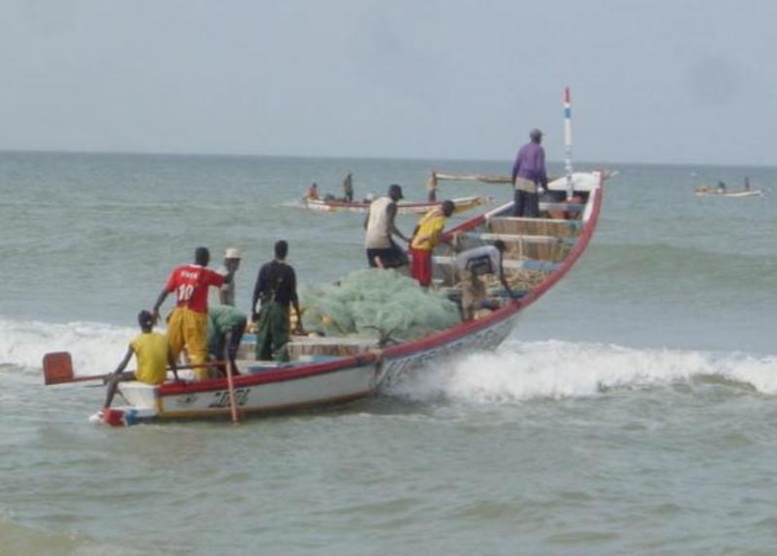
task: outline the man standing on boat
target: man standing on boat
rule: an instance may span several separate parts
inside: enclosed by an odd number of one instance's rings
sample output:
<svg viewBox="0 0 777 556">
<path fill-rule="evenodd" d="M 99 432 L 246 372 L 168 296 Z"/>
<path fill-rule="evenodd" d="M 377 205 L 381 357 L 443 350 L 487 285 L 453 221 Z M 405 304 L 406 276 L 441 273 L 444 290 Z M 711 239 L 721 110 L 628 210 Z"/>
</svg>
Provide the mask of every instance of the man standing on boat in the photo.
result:
<svg viewBox="0 0 777 556">
<path fill-rule="evenodd" d="M 235 281 L 234 276 L 239 268 L 241 260 L 240 251 L 234 247 L 226 249 L 223 261 L 223 265 L 216 271 L 223 276 L 232 275 L 233 279 L 223 284 L 220 288 L 216 290 L 217 295 L 213 295 L 210 301 L 210 305 L 222 305 L 235 306 Z"/>
<path fill-rule="evenodd" d="M 353 202 L 353 197 L 354 193 L 353 189 L 352 174 L 350 171 L 346 176 L 343 182 L 344 198 L 344 202 Z"/>
<path fill-rule="evenodd" d="M 496 240 L 493 245 L 485 245 L 464 251 L 458 255 L 455 261 L 455 265 L 461 281 L 462 291 L 461 307 L 462 319 L 466 321 L 474 319 L 477 311 L 487 299 L 487 288 L 481 277 L 488 274 L 497 275 L 500 282 L 510 297 L 514 298 L 515 296 L 506 279 L 503 266 L 503 255 L 507 245 L 501 240 Z"/>
<path fill-rule="evenodd" d="M 254 322 L 258 322 L 256 354 L 258 360 L 273 360 L 284 361 L 288 360 L 287 344 L 290 336 L 290 307 L 293 306 L 297 317 L 295 332 L 302 332 L 302 317 L 298 300 L 295 270 L 285 262 L 288 251 L 288 242 L 281 240 L 274 245 L 274 260 L 261 266 L 257 277 L 252 300 L 252 315 Z M 260 310 L 257 314 L 257 305 L 261 301 Z"/>
<path fill-rule="evenodd" d="M 159 317 L 159 310 L 169 293 L 176 292 L 176 306 L 168 318 L 167 338 L 176 361 L 186 346 L 189 362 L 193 365 L 200 365 L 208 360 L 207 332 L 208 324 L 208 288 L 212 286 L 219 287 L 232 280 L 233 274 L 231 270 L 225 277 L 213 270 L 206 268 L 210 260 L 209 249 L 199 246 L 195 251 L 194 264 L 182 265 L 174 269 L 157 299 L 152 310 L 153 321 L 156 323 Z M 195 377 L 199 380 L 207 379 L 210 371 L 203 366 L 194 370 Z"/>
<path fill-rule="evenodd" d="M 396 227 L 395 220 L 398 211 L 397 202 L 404 198 L 401 186 L 396 183 L 389 186 L 387 195 L 377 199 L 370 204 L 369 210 L 364 222 L 364 227 L 366 231 L 365 246 L 369 266 L 373 268 L 397 268 L 408 264 L 408 258 L 404 251 L 395 243 L 393 236 L 397 236 L 407 243 L 411 241 Z"/>
<path fill-rule="evenodd" d="M 515 159 L 512 171 L 512 181 L 514 188 L 514 216 L 535 218 L 539 216 L 539 198 L 538 187 L 542 187 L 546 192 L 548 188 L 548 182 L 545 165 L 545 153 L 541 143 L 543 134 L 540 130 L 535 128 L 530 131 L 530 142 L 521 147 Z"/>
<path fill-rule="evenodd" d="M 439 243 L 446 221 L 454 213 L 455 205 L 452 200 L 444 200 L 441 205 L 430 210 L 420 219 L 410 243 L 409 251 L 411 260 L 410 271 L 411 277 L 417 280 L 422 287 L 426 288 L 430 286 L 432 278 L 432 251 Z"/>
</svg>

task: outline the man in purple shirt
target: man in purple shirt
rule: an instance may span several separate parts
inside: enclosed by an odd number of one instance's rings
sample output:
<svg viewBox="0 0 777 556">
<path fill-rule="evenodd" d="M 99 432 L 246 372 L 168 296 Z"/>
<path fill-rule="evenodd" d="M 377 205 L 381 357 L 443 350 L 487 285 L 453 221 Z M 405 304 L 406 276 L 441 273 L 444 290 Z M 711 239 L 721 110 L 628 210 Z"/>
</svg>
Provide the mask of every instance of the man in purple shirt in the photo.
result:
<svg viewBox="0 0 777 556">
<path fill-rule="evenodd" d="M 521 147 L 517 154 L 512 171 L 512 182 L 514 186 L 514 216 L 535 218 L 539 216 L 539 204 L 538 185 L 546 191 L 548 182 L 545 166 L 545 155 L 543 147 L 541 146 L 542 132 L 535 128 L 530 131 L 530 142 Z"/>
</svg>

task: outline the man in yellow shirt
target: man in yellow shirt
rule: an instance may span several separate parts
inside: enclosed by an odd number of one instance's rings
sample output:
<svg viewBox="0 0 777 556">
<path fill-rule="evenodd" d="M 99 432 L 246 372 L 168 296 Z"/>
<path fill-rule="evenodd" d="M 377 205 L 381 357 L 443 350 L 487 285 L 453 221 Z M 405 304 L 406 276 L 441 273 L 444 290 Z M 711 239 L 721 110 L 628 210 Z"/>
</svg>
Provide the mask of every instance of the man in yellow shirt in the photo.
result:
<svg viewBox="0 0 777 556">
<path fill-rule="evenodd" d="M 176 363 L 166 337 L 159 333 L 153 331 L 154 316 L 148 311 L 144 310 L 139 313 L 138 322 L 142 332 L 130 342 L 125 356 L 109 381 L 104 409 L 109 408 L 116 391 L 119 382 L 123 380 L 136 380 L 148 384 L 157 385 L 165 382 L 167 374 L 167 365 L 171 367 L 176 380 L 178 380 Z M 128 373 L 122 374 L 133 354 L 137 357 L 137 371 Z"/>
<path fill-rule="evenodd" d="M 429 287 L 432 279 L 432 265 L 431 258 L 433 249 L 439 244 L 441 235 L 447 220 L 454 212 L 455 204 L 450 200 L 444 200 L 441 205 L 430 210 L 420 219 L 410 243 L 409 249 L 411 261 L 410 275 L 419 282 L 422 287 Z"/>
</svg>

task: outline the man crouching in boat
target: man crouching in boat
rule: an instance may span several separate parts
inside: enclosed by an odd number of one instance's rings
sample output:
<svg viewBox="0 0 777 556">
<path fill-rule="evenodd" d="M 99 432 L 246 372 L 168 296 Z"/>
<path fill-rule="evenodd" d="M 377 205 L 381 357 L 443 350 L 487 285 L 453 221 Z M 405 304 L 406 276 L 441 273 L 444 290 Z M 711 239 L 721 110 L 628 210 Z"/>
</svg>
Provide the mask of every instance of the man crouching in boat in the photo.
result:
<svg viewBox="0 0 777 556">
<path fill-rule="evenodd" d="M 508 283 L 504 274 L 503 263 L 503 255 L 507 245 L 501 240 L 496 240 L 493 245 L 485 245 L 467 250 L 459 254 L 456 259 L 455 264 L 458 271 L 462 289 L 461 310 L 462 319 L 466 321 L 473 320 L 478 310 L 483 308 L 494 309 L 493 305 L 487 303 L 487 288 L 481 277 L 488 274 L 497 275 L 503 287 L 511 298 L 515 296 Z"/>
<path fill-rule="evenodd" d="M 149 311 L 144 310 L 139 313 L 138 322 L 142 332 L 130 342 L 125 356 L 109 380 L 104 409 L 109 408 L 115 395 L 119 381 L 125 380 L 136 380 L 147 384 L 158 385 L 165 382 L 167 374 L 167 366 L 169 365 L 177 381 L 178 379 L 176 363 L 166 337 L 159 333 L 153 331 L 154 317 Z M 122 374 L 134 353 L 137 360 L 137 371 L 126 374 Z"/>
</svg>

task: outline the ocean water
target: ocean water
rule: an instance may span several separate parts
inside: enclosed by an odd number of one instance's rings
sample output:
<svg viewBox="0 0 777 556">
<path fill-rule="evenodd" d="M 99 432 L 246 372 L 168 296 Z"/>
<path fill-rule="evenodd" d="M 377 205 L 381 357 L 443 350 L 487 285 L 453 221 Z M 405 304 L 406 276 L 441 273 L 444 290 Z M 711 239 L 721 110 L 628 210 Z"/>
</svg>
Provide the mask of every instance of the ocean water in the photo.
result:
<svg viewBox="0 0 777 556">
<path fill-rule="evenodd" d="M 528 309 L 501 349 L 443 362 L 404 377 L 376 398 L 346 407 L 240 423 L 181 423 L 110 430 L 85 421 L 102 402 L 104 389 L 82 384 L 43 387 L 41 357 L 48 351 L 71 350 L 79 375 L 113 371 L 135 331 L 135 314 L 153 303 L 172 267 L 190 260 L 195 246 L 208 245 L 217 264 L 225 247 L 237 247 L 245 254 L 237 279 L 238 306 L 247 311 L 257 268 L 271 258 L 273 242 L 286 238 L 301 283 L 331 281 L 364 263 L 361 215 L 309 213 L 290 206 L 314 180 L 322 192 L 340 193 L 341 179 L 351 170 L 357 197 L 383 192 L 389 183 L 402 183 L 407 199 L 422 199 L 429 170 L 506 174 L 510 162 L 29 153 L 0 154 L 0 554 L 341 554 L 772 554 L 777 544 L 777 350 L 775 338 L 777 255 L 777 168 L 578 164 L 581 169 L 602 167 L 620 172 L 607 186 L 599 228 L 582 260 L 552 291 Z M 746 176 L 765 196 L 740 199 L 695 197 L 694 187 L 723 180 L 735 190 Z M 508 185 L 442 183 L 440 197 L 479 193 L 504 199 Z M 409 232 L 416 219 L 402 216 L 399 226 Z"/>
</svg>

